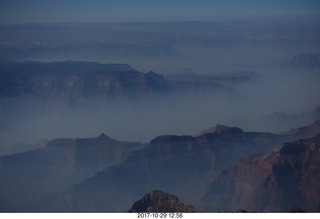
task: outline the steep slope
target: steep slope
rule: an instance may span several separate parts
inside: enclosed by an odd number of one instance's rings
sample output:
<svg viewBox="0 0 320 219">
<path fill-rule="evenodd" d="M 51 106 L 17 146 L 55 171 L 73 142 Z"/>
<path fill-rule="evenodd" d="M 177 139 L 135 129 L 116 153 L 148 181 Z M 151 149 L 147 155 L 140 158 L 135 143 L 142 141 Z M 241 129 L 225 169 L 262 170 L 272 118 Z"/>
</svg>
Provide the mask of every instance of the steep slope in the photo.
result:
<svg viewBox="0 0 320 219">
<path fill-rule="evenodd" d="M 120 142 L 101 134 L 100 137 L 83 139 L 56 139 L 49 142 L 45 148 L 38 149 L 26 152 L 0 157 L 0 211 L 13 211 L 28 210 L 28 206 L 32 205 L 36 202 L 45 197 L 50 197 L 71 185 L 93 175 L 97 172 L 109 166 L 117 164 L 124 160 L 130 152 L 131 152 L 144 146 L 140 143 Z"/>
<path fill-rule="evenodd" d="M 175 196 L 171 194 L 159 190 L 155 190 L 147 194 L 141 199 L 135 202 L 132 206 L 129 212 L 190 212 L 195 212 L 195 209 L 190 205 L 186 205 L 179 201 L 178 197 Z"/>
<path fill-rule="evenodd" d="M 197 137 L 187 136 L 161 136 L 154 139 L 150 142 L 149 146 L 131 153 L 123 163 L 106 169 L 98 173 L 94 176 L 85 180 L 81 183 L 73 186 L 65 195 L 68 199 L 69 211 L 93 211 L 112 212 L 123 211 L 129 208 L 130 204 L 149 191 L 157 189 L 164 190 L 175 194 L 180 197 L 182 201 L 190 203 L 197 208 L 200 206 L 200 200 L 205 188 L 211 180 L 218 176 L 221 170 L 237 163 L 242 157 L 259 152 L 266 152 L 272 149 L 276 144 L 293 140 L 298 139 L 300 136 L 290 135 L 275 135 L 267 133 L 263 133 L 245 132 L 237 128 L 231 128 L 218 126 L 215 131 L 203 134 Z"/>
<path fill-rule="evenodd" d="M 211 183 L 210 189 L 206 193 L 203 199 L 206 211 L 233 211 L 239 209 L 245 209 L 251 211 L 265 211 L 270 212 L 287 211 L 297 206 L 308 212 L 320 212 L 320 134 L 316 137 L 283 144 L 278 146 L 270 153 L 254 155 L 242 160 L 235 166 L 223 171 L 219 177 Z"/>
</svg>

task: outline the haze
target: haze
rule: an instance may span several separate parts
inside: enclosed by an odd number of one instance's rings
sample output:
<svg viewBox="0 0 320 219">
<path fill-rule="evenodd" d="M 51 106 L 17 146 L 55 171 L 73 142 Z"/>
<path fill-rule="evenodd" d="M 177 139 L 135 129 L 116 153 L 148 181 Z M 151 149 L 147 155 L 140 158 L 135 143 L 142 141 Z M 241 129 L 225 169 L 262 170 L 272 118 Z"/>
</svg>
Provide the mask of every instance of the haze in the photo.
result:
<svg viewBox="0 0 320 219">
<path fill-rule="evenodd" d="M 319 16 L 320 4 L 318 0 L 284 0 L 278 1 L 274 0 L 266 1 L 242 0 L 239 1 L 235 0 L 226 1 L 220 0 L 201 0 L 197 1 L 189 0 L 169 0 L 159 1 L 139 0 L 135 1 L 125 0 L 110 0 L 106 1 L 98 0 L 93 0 L 89 2 L 85 0 L 58 0 L 53 2 L 48 0 L 31 0 L 27 2 L 22 0 L 2 0 L 0 3 L 0 23 L 54 23 L 77 22 L 121 22 L 144 21 L 177 21 L 213 19 L 214 18 L 237 19 L 245 17 L 272 17 L 276 19 L 280 17 L 284 18 L 289 16 L 307 16 L 305 17 Z"/>
<path fill-rule="evenodd" d="M 34 143 L 41 139 L 50 139 L 62 137 L 93 137 L 103 133 L 120 140 L 147 142 L 161 134 L 186 134 L 197 135 L 202 131 L 218 123 L 237 126 L 246 124 L 245 130 L 268 131 L 277 132 L 307 124 L 316 117 L 298 120 L 285 126 L 277 127 L 262 124 L 258 127 L 242 121 L 254 119 L 277 112 L 299 115 L 313 110 L 320 105 L 319 68 L 307 65 L 296 67 L 292 60 L 299 54 L 318 54 L 320 42 L 320 2 L 313 0 L 255 1 L 251 0 L 243 1 L 117 1 L 23 1 L 0 1 L 0 60 L 4 63 L 10 62 L 33 61 L 49 62 L 70 60 L 77 61 L 89 61 L 103 63 L 126 63 L 139 72 L 147 73 L 153 71 L 167 78 L 188 68 L 196 75 L 224 75 L 242 72 L 253 72 L 257 75 L 248 82 L 239 83 L 229 82 L 222 85 L 233 91 L 232 95 L 219 94 L 207 95 L 189 94 L 179 94 L 127 103 L 114 104 L 106 109 L 100 109 L 96 100 L 89 100 L 90 110 L 76 109 L 62 113 L 53 110 L 39 114 L 27 112 L 22 108 L 16 107 L 15 114 L 8 117 L 4 113 L 6 97 L 2 89 L 1 139 L 4 151 L 13 144 L 20 142 Z M 181 80 L 186 80 L 182 74 Z"/>
</svg>

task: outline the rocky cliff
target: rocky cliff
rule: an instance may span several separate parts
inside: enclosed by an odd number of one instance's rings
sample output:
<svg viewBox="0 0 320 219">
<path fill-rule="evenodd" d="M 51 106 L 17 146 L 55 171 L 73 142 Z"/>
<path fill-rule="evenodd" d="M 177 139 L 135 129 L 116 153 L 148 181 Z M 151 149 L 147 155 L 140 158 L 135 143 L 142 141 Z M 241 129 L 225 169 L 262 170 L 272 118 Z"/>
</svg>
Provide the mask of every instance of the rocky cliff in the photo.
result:
<svg viewBox="0 0 320 219">
<path fill-rule="evenodd" d="M 298 139 L 300 136 L 288 135 L 275 135 L 268 133 L 245 132 L 238 128 L 233 128 L 219 125 L 214 131 L 205 133 L 197 137 L 189 136 L 176 136 L 172 135 L 160 136 L 152 140 L 148 146 L 140 150 L 132 152 L 124 162 L 118 165 L 108 168 L 85 180 L 79 184 L 73 186 L 65 195 L 68 197 L 72 197 L 69 203 L 70 211 L 89 211 L 115 212 L 125 210 L 125 206 L 130 207 L 130 204 L 149 191 L 157 189 L 164 190 L 177 195 L 185 202 L 191 203 L 196 208 L 200 207 L 202 194 L 205 192 L 205 188 L 210 185 L 210 182 L 218 176 L 221 170 L 235 164 L 242 158 L 258 152 L 266 152 L 272 149 L 274 145 L 292 140 Z"/>
<path fill-rule="evenodd" d="M 133 202 L 148 192 L 155 190 L 163 190 L 176 195 L 184 202 L 189 203 L 201 210 L 202 196 L 212 181 L 218 177 L 221 171 L 235 164 L 242 158 L 254 153 L 270 151 L 277 144 L 294 140 L 300 138 L 301 134 L 277 135 L 268 133 L 246 132 L 238 128 L 218 125 L 197 136 L 183 136 L 167 135 L 156 137 L 148 144 L 121 142 L 110 138 L 103 134 L 95 138 L 79 139 L 57 139 L 50 141 L 46 147 L 32 151 L 0 157 L 0 198 L 5 201 L 0 204 L 0 211 L 31 211 L 106 212 L 122 212 L 130 208 Z"/>
<path fill-rule="evenodd" d="M 159 190 L 155 190 L 147 194 L 141 199 L 135 202 L 132 206 L 129 212 L 183 212 L 188 213 L 195 212 L 195 209 L 190 205 L 186 205 L 179 201 L 178 197 L 175 196 L 171 194 Z"/>
<path fill-rule="evenodd" d="M 47 110 L 65 110 L 74 107 L 82 107 L 95 101 L 107 105 L 111 100 L 116 100 L 129 102 L 138 99 L 155 98 L 153 97 L 169 94 L 196 94 L 221 92 L 232 93 L 232 90 L 216 83 L 210 82 L 173 82 L 154 72 L 150 72 L 146 74 L 137 71 L 125 64 L 102 64 L 90 62 L 79 62 L 67 61 L 65 62 L 51 62 L 47 63 L 31 62 L 26 62 L 6 64 L 0 64 L 0 105 L 2 109 L 2 114 L 7 112 L 9 109 L 14 108 L 14 104 L 19 106 L 26 110 L 39 112 Z"/>
<path fill-rule="evenodd" d="M 245 209 L 250 211 L 267 212 L 285 212 L 297 206 L 308 212 L 320 212 L 320 134 L 316 137 L 278 145 L 272 152 L 250 156 L 250 157 L 243 159 L 235 166 L 223 171 L 219 177 L 211 183 L 210 189 L 206 193 L 203 199 L 206 211 L 233 211 L 239 209 Z"/>
<path fill-rule="evenodd" d="M 40 63 L 28 62 L 26 63 L 2 64 L 0 75 L 0 96 L 2 100 L 1 104 L 4 112 L 8 109 L 12 108 L 14 104 L 18 105 L 24 109 L 33 112 L 37 112 L 50 111 L 59 112 L 78 107 L 84 107 L 88 104 L 98 101 L 100 103 L 105 103 L 115 99 L 124 101 L 153 96 L 158 93 L 166 93 L 171 89 L 169 84 L 160 80 L 158 81 L 149 75 L 138 72 L 127 65 L 119 64 L 105 64 L 82 62 L 66 62 Z"/>
</svg>

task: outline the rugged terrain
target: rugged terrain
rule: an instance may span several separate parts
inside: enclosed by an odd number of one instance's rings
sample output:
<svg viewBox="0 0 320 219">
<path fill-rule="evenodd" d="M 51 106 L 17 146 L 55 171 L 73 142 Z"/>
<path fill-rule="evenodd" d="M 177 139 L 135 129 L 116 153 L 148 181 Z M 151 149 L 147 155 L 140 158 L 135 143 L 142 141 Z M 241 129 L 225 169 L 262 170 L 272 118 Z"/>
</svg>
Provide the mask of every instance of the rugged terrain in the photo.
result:
<svg viewBox="0 0 320 219">
<path fill-rule="evenodd" d="M 68 205 L 71 211 L 122 211 L 124 206 L 128 206 L 137 199 L 149 191 L 157 189 L 164 190 L 175 194 L 180 197 L 183 202 L 191 203 L 196 209 L 201 206 L 201 197 L 205 190 L 211 180 L 216 178 L 223 169 L 235 164 L 242 158 L 258 152 L 266 152 L 272 149 L 277 144 L 293 140 L 299 139 L 301 135 L 276 135 L 268 133 L 263 133 L 245 132 L 238 128 L 218 125 L 214 130 L 210 130 L 201 135 L 196 137 L 188 136 L 160 136 L 152 140 L 148 146 L 142 149 L 131 153 L 123 163 L 106 169 L 98 173 L 94 176 L 83 181 L 82 183 L 74 185 L 65 195 L 67 197 L 72 197 Z"/>
<path fill-rule="evenodd" d="M 186 205 L 180 202 L 177 196 L 158 190 L 155 190 L 147 194 L 141 199 L 135 202 L 132 206 L 129 212 L 183 212 L 187 213 L 195 212 L 195 209 L 190 205 Z"/>
<path fill-rule="evenodd" d="M 293 142 L 281 144 L 268 153 L 254 155 L 243 159 L 235 166 L 223 171 L 219 177 L 211 183 L 210 189 L 206 192 L 203 200 L 206 211 L 233 211 L 239 209 L 245 209 L 249 211 L 268 212 L 285 212 L 298 207 L 308 212 L 320 212 L 320 206 L 320 134 L 315 137 L 301 140 Z"/>
<path fill-rule="evenodd" d="M 168 94 L 213 94 L 218 92 L 233 93 L 232 89 L 211 81 L 169 81 L 164 76 L 154 72 L 142 73 L 137 71 L 125 64 L 102 64 L 91 62 L 78 62 L 66 61 L 64 62 L 51 62 L 47 63 L 31 62 L 9 63 L 0 65 L 0 97 L 1 113 L 3 116 L 10 112 L 15 106 L 19 106 L 28 111 L 39 113 L 39 112 L 54 111 L 63 112 L 69 109 L 73 109 L 77 107 L 86 107 L 95 101 L 106 107 L 114 100 L 121 101 L 130 102 L 141 99 L 158 97 Z"/>
<path fill-rule="evenodd" d="M 205 131 L 199 136 L 184 136 L 168 135 L 156 137 L 148 144 L 121 142 L 110 138 L 103 134 L 96 138 L 78 139 L 56 139 L 49 142 L 46 147 L 21 153 L 0 157 L 0 198 L 5 201 L 1 203 L 1 211 L 56 211 L 79 212 L 116 212 L 128 210 L 131 204 L 140 197 L 150 191 L 161 190 L 177 195 L 184 202 L 192 204 L 197 209 L 202 209 L 201 199 L 207 188 L 219 175 L 221 171 L 235 164 L 242 158 L 255 153 L 270 151 L 277 144 L 312 136 L 320 131 L 319 121 L 311 125 L 300 128 L 290 134 L 280 135 L 268 133 L 246 132 L 238 128 L 218 125 Z"/>
</svg>

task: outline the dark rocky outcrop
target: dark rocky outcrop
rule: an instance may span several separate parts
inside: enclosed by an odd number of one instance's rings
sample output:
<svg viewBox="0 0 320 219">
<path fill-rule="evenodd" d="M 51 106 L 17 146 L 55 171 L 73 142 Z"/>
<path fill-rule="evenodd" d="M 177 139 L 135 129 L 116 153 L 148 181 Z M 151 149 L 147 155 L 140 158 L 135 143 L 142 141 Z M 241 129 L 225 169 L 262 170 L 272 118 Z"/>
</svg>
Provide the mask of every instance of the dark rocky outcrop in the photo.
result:
<svg viewBox="0 0 320 219">
<path fill-rule="evenodd" d="M 195 212 L 195 209 L 190 205 L 186 205 L 179 201 L 178 197 L 175 196 L 171 194 L 159 190 L 155 190 L 147 194 L 141 199 L 135 202 L 132 206 L 129 212 L 183 212 L 188 213 Z"/>
<path fill-rule="evenodd" d="M 296 209 L 292 210 L 292 206 L 298 206 L 308 212 L 320 212 L 320 134 L 315 137 L 279 145 L 273 151 L 269 153 L 253 155 L 240 161 L 237 165 L 222 172 L 220 176 L 212 182 L 210 188 L 206 193 L 203 199 L 206 211 L 232 211 L 241 208 L 251 211 L 266 212 L 279 212 L 296 211 Z"/>
<path fill-rule="evenodd" d="M 201 133 L 202 135 L 205 134 L 215 133 L 220 134 L 229 134 L 233 135 L 238 134 L 242 134 L 245 132 L 241 129 L 236 127 L 230 127 L 223 125 L 218 124 L 214 127 L 210 128 L 209 129 L 204 131 Z"/>
</svg>

